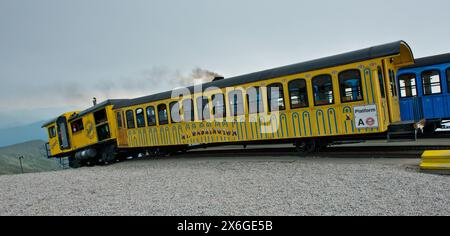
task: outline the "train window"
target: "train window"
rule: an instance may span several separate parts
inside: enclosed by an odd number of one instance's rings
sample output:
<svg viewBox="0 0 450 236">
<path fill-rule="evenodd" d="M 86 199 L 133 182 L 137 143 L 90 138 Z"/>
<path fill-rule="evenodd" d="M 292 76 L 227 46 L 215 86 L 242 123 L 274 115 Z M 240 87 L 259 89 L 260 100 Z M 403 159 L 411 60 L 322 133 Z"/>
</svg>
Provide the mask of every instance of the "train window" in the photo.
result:
<svg viewBox="0 0 450 236">
<path fill-rule="evenodd" d="M 244 107 L 242 91 L 238 90 L 235 90 L 228 93 L 228 100 L 230 111 L 230 115 L 232 116 L 236 116 L 243 115 L 244 113 Z"/>
<path fill-rule="evenodd" d="M 52 126 L 48 128 L 48 133 L 50 138 L 52 138 L 56 137 L 56 130 L 55 126 Z"/>
<path fill-rule="evenodd" d="M 440 71 L 438 70 L 428 70 L 430 71 L 426 71 L 422 72 L 422 76 L 423 92 L 424 95 L 440 94 L 441 92 L 441 86 Z"/>
<path fill-rule="evenodd" d="M 295 109 L 307 107 L 309 106 L 308 101 L 308 97 L 306 81 L 303 79 L 296 79 L 289 82 L 288 85 L 289 92 L 290 106 L 291 109 Z"/>
<path fill-rule="evenodd" d="M 384 73 L 380 66 L 378 66 L 378 76 L 380 91 L 382 99 L 383 98 L 385 98 L 385 94 L 384 77 Z"/>
<path fill-rule="evenodd" d="M 183 99 L 182 105 L 184 120 L 186 122 L 194 121 L 194 114 L 193 103 L 192 99 L 185 99 L 184 101 Z"/>
<path fill-rule="evenodd" d="M 106 111 L 105 109 L 101 109 L 101 110 L 94 112 L 94 116 L 95 122 L 96 125 L 101 124 L 107 122 L 107 116 Z"/>
<path fill-rule="evenodd" d="M 397 97 L 397 92 L 395 80 L 395 74 L 393 70 L 389 69 L 389 80 L 391 91 L 391 96 L 396 97 Z"/>
<path fill-rule="evenodd" d="M 155 108 L 153 106 L 149 106 L 146 108 L 147 120 L 147 125 L 150 126 L 155 126 L 156 124 L 156 117 Z"/>
<path fill-rule="evenodd" d="M 198 120 L 206 120 L 210 119 L 209 102 L 208 98 L 204 96 L 200 97 L 198 97 L 196 101 L 197 103 L 197 110 Z"/>
<path fill-rule="evenodd" d="M 450 69 L 449 67 L 446 71 L 447 83 L 448 93 L 450 93 Z"/>
<path fill-rule="evenodd" d="M 249 87 L 246 92 L 248 109 L 249 109 L 249 114 L 252 114 L 264 112 L 264 105 L 262 95 L 262 91 L 260 87 Z"/>
<path fill-rule="evenodd" d="M 109 126 L 107 123 L 100 125 L 96 127 L 98 139 L 100 141 L 108 139 L 112 136 L 110 136 L 110 131 Z"/>
<path fill-rule="evenodd" d="M 334 104 L 334 100 L 333 89 L 332 79 L 331 75 L 326 74 L 324 75 L 320 75 L 313 78 L 312 81 L 313 88 L 314 102 L 315 106 Z"/>
<path fill-rule="evenodd" d="M 157 106 L 158 114 L 159 125 L 163 125 L 168 124 L 168 115 L 167 108 L 166 104 L 161 104 Z"/>
<path fill-rule="evenodd" d="M 142 108 L 138 108 L 137 110 L 136 108 L 136 115 L 137 127 L 140 128 L 145 127 L 145 121 L 144 112 Z"/>
<path fill-rule="evenodd" d="M 210 118 L 210 108 L 209 101 L 208 97 L 203 97 L 202 103 L 203 109 L 203 119 L 205 120 L 209 120 Z"/>
<path fill-rule="evenodd" d="M 405 97 L 410 97 L 417 96 L 416 77 L 416 75 L 412 73 L 408 73 L 410 74 L 403 74 L 398 77 L 399 86 L 400 92 L 400 97 L 404 98 Z"/>
<path fill-rule="evenodd" d="M 225 101 L 224 95 L 220 93 L 212 95 L 211 99 L 212 101 L 212 112 L 214 117 L 217 118 L 222 118 L 226 116 Z"/>
<path fill-rule="evenodd" d="M 77 133 L 83 130 L 84 129 L 82 120 L 81 118 L 75 121 L 71 122 L 71 125 L 72 133 Z"/>
<path fill-rule="evenodd" d="M 134 114 L 132 110 L 127 110 L 126 113 L 127 128 L 130 129 L 135 128 L 135 125 Z"/>
<path fill-rule="evenodd" d="M 180 107 L 178 102 L 172 102 L 169 104 L 170 114 L 171 122 L 173 123 L 177 123 L 181 121 L 180 114 Z"/>
<path fill-rule="evenodd" d="M 276 84 L 272 84 L 267 87 L 268 107 L 270 112 L 274 111 L 285 110 L 284 94 L 283 85 L 280 83 L 274 83 Z"/>
<path fill-rule="evenodd" d="M 361 74 L 359 70 L 355 69 L 351 69 L 351 70 L 344 71 L 338 74 L 339 80 L 340 91 L 341 101 L 342 103 L 349 102 L 361 101 L 363 100 L 362 89 L 361 78 Z"/>
<path fill-rule="evenodd" d="M 117 124 L 118 128 L 122 128 L 122 117 L 121 112 L 117 112 L 116 114 Z"/>
</svg>

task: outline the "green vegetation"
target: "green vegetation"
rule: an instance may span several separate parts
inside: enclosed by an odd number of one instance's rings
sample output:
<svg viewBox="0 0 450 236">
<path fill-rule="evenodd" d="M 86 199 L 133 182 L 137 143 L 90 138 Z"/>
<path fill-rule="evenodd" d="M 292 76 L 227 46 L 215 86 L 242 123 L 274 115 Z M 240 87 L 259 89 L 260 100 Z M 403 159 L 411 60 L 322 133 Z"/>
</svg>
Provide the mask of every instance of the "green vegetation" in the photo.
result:
<svg viewBox="0 0 450 236">
<path fill-rule="evenodd" d="M 5 174 L 16 174 L 21 173 L 20 163 L 18 157 L 23 156 L 22 162 L 23 166 L 24 173 L 36 172 L 49 171 L 61 169 L 58 160 L 46 158 L 45 150 L 44 146 L 45 142 L 40 140 L 34 140 L 36 141 L 31 141 L 0 148 L 0 175 Z"/>
</svg>

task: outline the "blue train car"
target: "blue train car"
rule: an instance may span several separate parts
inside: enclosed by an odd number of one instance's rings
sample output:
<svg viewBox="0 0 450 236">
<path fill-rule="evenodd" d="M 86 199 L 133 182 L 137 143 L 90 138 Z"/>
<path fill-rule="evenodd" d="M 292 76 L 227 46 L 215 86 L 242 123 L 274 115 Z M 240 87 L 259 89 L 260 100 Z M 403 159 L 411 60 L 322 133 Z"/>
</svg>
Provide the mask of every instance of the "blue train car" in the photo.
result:
<svg viewBox="0 0 450 236">
<path fill-rule="evenodd" d="M 442 120 L 450 119 L 450 53 L 434 56 L 416 59 L 414 65 L 402 68 L 398 71 L 397 78 L 401 116 L 402 121 L 418 121 L 424 119 L 426 120 L 426 131 L 433 131 L 440 126 Z"/>
</svg>

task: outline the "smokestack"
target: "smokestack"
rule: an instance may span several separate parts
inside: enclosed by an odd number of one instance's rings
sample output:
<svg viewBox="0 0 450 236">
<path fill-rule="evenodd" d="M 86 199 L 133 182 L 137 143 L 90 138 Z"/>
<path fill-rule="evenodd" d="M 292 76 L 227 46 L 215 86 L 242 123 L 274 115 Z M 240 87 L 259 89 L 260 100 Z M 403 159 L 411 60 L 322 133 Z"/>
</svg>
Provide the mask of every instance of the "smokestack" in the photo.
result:
<svg viewBox="0 0 450 236">
<path fill-rule="evenodd" d="M 96 97 L 94 97 L 92 103 L 93 101 L 93 106 L 96 106 L 97 105 L 97 101 Z"/>
</svg>

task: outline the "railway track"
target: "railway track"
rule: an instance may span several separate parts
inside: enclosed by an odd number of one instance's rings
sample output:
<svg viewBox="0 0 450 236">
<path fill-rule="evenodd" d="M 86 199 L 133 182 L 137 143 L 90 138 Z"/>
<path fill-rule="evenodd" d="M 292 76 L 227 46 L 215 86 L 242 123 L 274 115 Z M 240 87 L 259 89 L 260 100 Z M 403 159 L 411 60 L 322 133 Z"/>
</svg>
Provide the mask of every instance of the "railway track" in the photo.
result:
<svg viewBox="0 0 450 236">
<path fill-rule="evenodd" d="M 441 132 L 436 132 L 429 134 L 421 134 L 417 137 L 420 139 L 442 139 L 440 138 L 445 139 L 450 138 L 450 132 L 448 131 L 439 131 Z"/>
<path fill-rule="evenodd" d="M 384 146 L 378 145 L 376 146 L 332 146 L 316 152 L 308 153 L 297 152 L 294 147 L 268 147 L 240 149 L 218 149 L 213 150 L 205 149 L 200 149 L 192 150 L 186 153 L 175 155 L 182 157 L 212 157 L 221 156 L 225 157 L 246 156 L 283 156 L 316 157 L 342 157 L 383 158 L 420 158 L 421 154 L 426 150 L 450 150 L 450 145 L 438 145 L 426 146 L 422 145 Z"/>
</svg>

